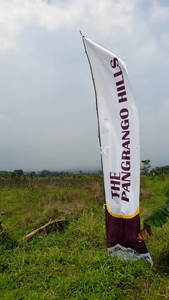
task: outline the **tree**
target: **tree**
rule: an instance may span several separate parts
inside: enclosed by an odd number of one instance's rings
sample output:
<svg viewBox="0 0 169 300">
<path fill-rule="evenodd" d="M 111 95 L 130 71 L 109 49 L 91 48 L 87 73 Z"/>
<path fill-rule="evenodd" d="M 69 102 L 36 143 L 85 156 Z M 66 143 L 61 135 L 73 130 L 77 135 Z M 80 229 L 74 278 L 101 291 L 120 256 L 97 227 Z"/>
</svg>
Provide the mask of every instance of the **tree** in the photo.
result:
<svg viewBox="0 0 169 300">
<path fill-rule="evenodd" d="M 34 171 L 33 170 L 30 174 L 32 175 L 30 176 L 36 176 L 36 172 Z"/>
<path fill-rule="evenodd" d="M 149 175 L 149 172 L 151 167 L 150 162 L 151 162 L 148 158 L 147 160 L 143 160 L 141 161 L 142 165 L 141 170 L 141 175 L 147 175 L 145 176 Z"/>
<path fill-rule="evenodd" d="M 40 174 L 40 177 L 46 177 L 51 175 L 51 172 L 47 170 L 43 170 Z"/>
<path fill-rule="evenodd" d="M 163 174 L 169 174 L 169 165 L 167 165 L 165 166 L 157 167 L 153 168 L 150 172 L 151 175 L 154 175 L 152 174 L 159 176 Z"/>
<path fill-rule="evenodd" d="M 23 175 L 24 173 L 22 169 L 18 169 L 17 171 L 16 169 L 12 172 L 16 174 L 15 175 L 19 177 Z"/>
<path fill-rule="evenodd" d="M 98 170 L 98 172 L 97 173 L 101 175 L 102 174 L 102 170 Z"/>
</svg>

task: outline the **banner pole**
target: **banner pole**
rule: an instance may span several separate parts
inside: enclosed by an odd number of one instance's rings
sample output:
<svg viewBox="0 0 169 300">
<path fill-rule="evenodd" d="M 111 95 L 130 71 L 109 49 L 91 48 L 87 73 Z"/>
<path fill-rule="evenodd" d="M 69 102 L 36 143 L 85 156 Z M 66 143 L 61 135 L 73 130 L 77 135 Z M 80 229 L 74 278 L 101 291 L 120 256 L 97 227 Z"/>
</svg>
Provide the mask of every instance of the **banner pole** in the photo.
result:
<svg viewBox="0 0 169 300">
<path fill-rule="evenodd" d="M 92 80 L 94 88 L 96 104 L 97 121 L 98 123 L 98 134 L 100 150 L 102 149 L 100 133 L 100 129 L 99 118 L 98 109 L 97 92 L 95 83 L 94 78 L 93 72 L 91 64 L 87 51 L 86 46 L 84 40 L 84 36 L 81 31 L 80 32 L 82 39 L 86 55 L 88 60 L 91 73 Z M 107 210 L 105 194 L 104 182 L 104 178 L 103 165 L 102 154 L 101 156 L 101 166 L 103 178 L 103 190 L 104 200 L 105 206 L 104 204 L 105 212 L 105 219 L 106 235 L 106 245 L 107 243 Z"/>
</svg>

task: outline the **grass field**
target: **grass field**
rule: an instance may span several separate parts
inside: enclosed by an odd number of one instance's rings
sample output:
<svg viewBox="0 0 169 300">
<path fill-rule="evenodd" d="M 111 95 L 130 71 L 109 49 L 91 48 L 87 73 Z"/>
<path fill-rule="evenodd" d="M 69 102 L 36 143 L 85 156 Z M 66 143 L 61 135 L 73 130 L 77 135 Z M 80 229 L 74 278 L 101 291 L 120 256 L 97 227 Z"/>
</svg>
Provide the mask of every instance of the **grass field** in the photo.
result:
<svg viewBox="0 0 169 300">
<path fill-rule="evenodd" d="M 151 241 L 147 241 L 147 246 L 154 262 L 153 268 L 143 259 L 137 262 L 131 262 L 108 257 L 106 248 L 105 227 L 105 217 L 102 176 L 96 175 L 88 177 L 84 175 L 70 178 L 35 178 L 6 180 L 1 178 L 0 201 L 0 300 L 27 299 L 33 300 L 78 299 L 88 300 L 125 299 L 169 299 L 169 223 L 162 228 L 153 228 L 153 236 Z M 141 177 L 140 210 L 141 222 L 156 208 L 166 202 L 165 194 L 169 187 L 169 176 L 164 179 Z M 66 221 L 51 226 L 47 231 L 37 235 L 27 241 L 23 239 L 28 233 L 54 219 L 59 219 L 64 217 Z"/>
</svg>

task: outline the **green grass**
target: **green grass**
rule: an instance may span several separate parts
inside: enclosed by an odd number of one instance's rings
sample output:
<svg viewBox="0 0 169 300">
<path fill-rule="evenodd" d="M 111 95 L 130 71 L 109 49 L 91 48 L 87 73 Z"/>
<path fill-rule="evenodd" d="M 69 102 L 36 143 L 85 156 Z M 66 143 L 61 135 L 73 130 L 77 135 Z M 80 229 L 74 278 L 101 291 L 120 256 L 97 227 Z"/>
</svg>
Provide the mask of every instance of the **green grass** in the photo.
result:
<svg viewBox="0 0 169 300">
<path fill-rule="evenodd" d="M 154 262 L 153 268 L 143 259 L 136 262 L 132 262 L 111 258 L 107 254 L 105 232 L 105 212 L 103 208 L 103 185 L 101 176 L 95 176 L 88 178 L 81 176 L 81 178 L 66 178 L 58 179 L 52 178 L 36 179 L 31 183 L 8 183 L 1 188 L 0 219 L 2 223 L 0 238 L 0 300 L 17 299 L 43 300 L 68 299 L 98 300 L 115 299 L 169 299 L 169 223 L 162 228 L 154 228 L 152 240 L 146 243 Z M 142 189 L 142 197 L 140 203 L 140 210 L 141 222 L 154 209 L 163 204 L 166 200 L 165 193 L 169 186 L 169 177 L 162 181 L 145 178 L 141 181 Z M 64 216 L 67 221 L 58 228 L 55 224 L 47 231 L 27 241 L 23 239 L 28 233 L 50 221 Z"/>
</svg>

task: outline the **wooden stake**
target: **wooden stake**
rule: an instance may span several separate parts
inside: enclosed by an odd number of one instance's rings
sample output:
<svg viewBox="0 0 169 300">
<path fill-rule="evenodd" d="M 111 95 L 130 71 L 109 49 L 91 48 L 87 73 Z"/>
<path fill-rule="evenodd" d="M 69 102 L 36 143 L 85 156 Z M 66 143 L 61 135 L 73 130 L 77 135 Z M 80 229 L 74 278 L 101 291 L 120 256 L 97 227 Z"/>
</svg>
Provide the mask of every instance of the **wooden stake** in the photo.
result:
<svg viewBox="0 0 169 300">
<path fill-rule="evenodd" d="M 38 233 L 43 231 L 45 230 L 50 226 L 56 223 L 57 225 L 59 221 L 60 222 L 64 222 L 65 220 L 65 218 L 61 219 L 59 219 L 51 221 L 37 229 L 33 231 L 27 235 L 26 236 L 24 239 L 27 240 L 29 239 Z M 58 231 L 58 226 L 57 229 Z"/>
</svg>

